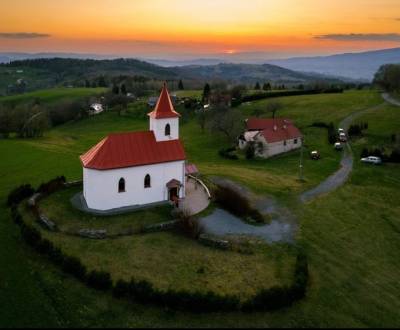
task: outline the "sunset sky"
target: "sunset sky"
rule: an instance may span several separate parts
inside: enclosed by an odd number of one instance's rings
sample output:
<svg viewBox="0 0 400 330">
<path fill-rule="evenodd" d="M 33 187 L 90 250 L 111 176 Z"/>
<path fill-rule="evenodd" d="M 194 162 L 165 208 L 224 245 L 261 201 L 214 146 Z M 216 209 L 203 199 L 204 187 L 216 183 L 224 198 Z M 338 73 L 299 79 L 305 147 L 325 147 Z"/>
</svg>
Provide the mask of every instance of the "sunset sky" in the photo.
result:
<svg viewBox="0 0 400 330">
<path fill-rule="evenodd" d="M 146 56 L 156 58 L 180 58 L 242 53 L 266 54 L 271 57 L 280 57 L 297 55 L 328 54 L 341 52 L 400 47 L 400 0 L 338 0 L 332 1 L 312 0 L 119 0 L 2 0 L 0 15 L 0 52 L 72 52 L 105 54 L 127 56 Z"/>
</svg>

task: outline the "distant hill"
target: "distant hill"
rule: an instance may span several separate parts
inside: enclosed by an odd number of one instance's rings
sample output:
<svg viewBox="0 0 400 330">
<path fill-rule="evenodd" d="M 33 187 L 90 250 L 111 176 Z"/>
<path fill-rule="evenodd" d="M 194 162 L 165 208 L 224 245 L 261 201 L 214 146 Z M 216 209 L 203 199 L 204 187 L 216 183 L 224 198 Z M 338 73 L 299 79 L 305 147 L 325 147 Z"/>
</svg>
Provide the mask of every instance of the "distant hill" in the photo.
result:
<svg viewBox="0 0 400 330">
<path fill-rule="evenodd" d="M 390 49 L 357 53 L 350 53 L 321 57 L 304 57 L 265 61 L 268 63 L 281 66 L 288 69 L 306 72 L 313 72 L 330 75 L 340 76 L 355 79 L 361 79 L 371 81 L 374 75 L 382 64 L 400 63 L 400 48 L 393 48 L 395 49 Z"/>
<path fill-rule="evenodd" d="M 10 85 L 15 85 L 19 81 L 23 81 L 26 86 L 26 91 L 31 91 L 41 89 L 64 86 L 84 86 L 86 80 L 97 79 L 101 76 L 108 77 L 107 82 L 111 81 L 113 77 L 124 76 L 141 76 L 158 80 L 174 80 L 183 79 L 190 82 L 191 87 L 201 88 L 205 81 L 210 82 L 217 80 L 222 80 L 233 83 L 255 84 L 257 82 L 268 82 L 276 84 L 305 84 L 317 81 L 324 81 L 332 83 L 341 82 L 337 79 L 319 74 L 309 74 L 297 72 L 274 65 L 266 64 L 261 65 L 251 64 L 237 64 L 197 65 L 165 67 L 134 59 L 121 59 L 105 60 L 58 58 L 48 59 L 29 59 L 0 64 L 0 94 L 5 94 Z"/>
<path fill-rule="evenodd" d="M 216 65 L 194 65 L 175 67 L 170 68 L 173 70 L 181 77 L 192 79 L 213 80 L 221 79 L 238 83 L 248 83 L 252 84 L 258 82 L 262 83 L 267 81 L 269 82 L 285 84 L 301 84 L 319 81 L 339 82 L 341 80 L 334 78 L 319 74 L 309 74 L 298 72 L 280 67 L 275 65 L 267 64 L 258 65 L 256 64 L 243 64 L 221 63 Z"/>
</svg>

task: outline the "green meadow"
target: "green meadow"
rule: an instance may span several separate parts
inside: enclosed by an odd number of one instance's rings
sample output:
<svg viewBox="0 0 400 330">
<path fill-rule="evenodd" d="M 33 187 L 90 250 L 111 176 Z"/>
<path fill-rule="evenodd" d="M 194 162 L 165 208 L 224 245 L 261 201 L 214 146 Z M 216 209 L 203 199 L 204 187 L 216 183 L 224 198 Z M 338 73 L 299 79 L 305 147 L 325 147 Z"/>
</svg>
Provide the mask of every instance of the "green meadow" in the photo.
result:
<svg viewBox="0 0 400 330">
<path fill-rule="evenodd" d="M 306 298 L 292 307 L 270 313 L 215 313 L 202 315 L 171 311 L 151 306 L 137 305 L 114 299 L 110 295 L 92 290 L 66 275 L 33 252 L 22 242 L 18 229 L 11 221 L 3 201 L 0 214 L 0 326 L 107 326 L 154 327 L 158 326 L 239 327 L 251 326 L 278 327 L 346 327 L 394 327 L 400 325 L 400 239 L 400 206 L 398 192 L 400 181 L 399 165 L 385 164 L 379 167 L 360 164 L 358 156 L 364 146 L 388 144 L 393 133 L 400 133 L 400 109 L 387 105 L 356 120 L 367 121 L 370 125 L 363 138 L 355 140 L 352 144 L 355 156 L 355 168 L 348 182 L 336 191 L 304 205 L 297 203 L 297 194 L 316 185 L 338 168 L 341 155 L 328 144 L 326 130 L 309 126 L 317 121 L 338 123 L 349 114 L 384 103 L 378 92 L 366 90 L 335 94 L 289 97 L 279 99 L 283 106 L 276 116 L 291 118 L 299 127 L 306 137 L 305 168 L 305 183 L 298 181 L 299 151 L 268 160 L 225 160 L 218 155 L 218 150 L 229 145 L 222 136 L 202 132 L 193 118 L 181 126 L 181 134 L 189 160 L 197 164 L 202 174 L 227 176 L 247 186 L 258 194 L 271 194 L 296 214 L 300 225 L 298 240 L 305 248 L 309 257 L 311 281 Z M 37 185 L 58 175 L 64 175 L 71 180 L 82 178 L 82 171 L 78 156 L 103 137 L 111 132 L 147 129 L 148 121 L 129 113 L 120 117 L 115 113 L 106 113 L 52 129 L 42 138 L 27 140 L 18 139 L 0 140 L 0 199 L 4 201 L 9 191 L 16 186 L 27 182 Z M 156 234 L 132 242 L 127 238 L 120 253 L 129 255 L 129 249 L 135 247 L 139 250 L 138 259 L 128 261 L 135 267 L 143 267 L 143 276 L 155 278 L 160 288 L 171 283 L 182 286 L 181 276 L 191 279 L 195 286 L 202 286 L 201 279 L 193 274 L 196 268 L 208 265 L 211 270 L 220 251 L 200 251 L 209 257 L 202 260 L 196 259 L 198 252 L 192 241 L 169 234 Z M 278 260 L 271 259 L 264 270 L 260 263 L 270 257 L 256 254 L 246 263 L 235 255 L 227 257 L 222 266 L 226 271 L 209 277 L 211 284 L 223 290 L 241 286 L 234 274 L 240 272 L 246 280 L 247 291 L 285 277 L 276 272 Z M 124 271 L 122 264 L 108 252 L 104 242 L 97 242 L 91 246 L 82 246 L 89 243 L 78 241 L 73 245 L 60 238 L 55 238 L 75 251 L 99 249 L 106 257 L 104 266 Z M 267 100 L 241 105 L 240 109 L 248 116 L 258 107 L 264 110 Z M 315 162 L 307 157 L 308 152 L 316 149 L 321 152 L 322 160 Z M 83 258 L 94 267 L 98 263 L 87 253 Z M 178 261 L 172 257 L 178 250 L 184 257 Z M 265 280 L 262 284 L 259 277 L 253 278 L 253 274 L 265 274 Z M 169 247 L 164 250 L 157 249 L 157 244 Z M 270 249 L 287 249 L 278 245 Z M 153 250 L 153 255 L 149 254 L 149 245 Z M 171 262 L 162 264 L 164 259 Z"/>
</svg>

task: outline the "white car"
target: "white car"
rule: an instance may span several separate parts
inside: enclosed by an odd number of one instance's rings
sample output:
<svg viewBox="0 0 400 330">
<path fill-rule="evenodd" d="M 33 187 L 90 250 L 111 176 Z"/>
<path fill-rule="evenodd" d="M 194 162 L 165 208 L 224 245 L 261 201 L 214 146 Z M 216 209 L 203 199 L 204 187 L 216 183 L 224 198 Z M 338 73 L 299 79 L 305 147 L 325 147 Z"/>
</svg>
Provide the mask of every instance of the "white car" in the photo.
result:
<svg viewBox="0 0 400 330">
<path fill-rule="evenodd" d="M 342 143 L 338 142 L 334 144 L 334 146 L 336 150 L 343 150 L 343 146 Z"/>
<path fill-rule="evenodd" d="M 345 133 L 340 133 L 339 136 L 339 140 L 342 142 L 347 142 L 347 137 Z"/>
<path fill-rule="evenodd" d="M 370 156 L 369 157 L 363 158 L 362 157 L 361 162 L 366 163 L 373 164 L 377 165 L 382 163 L 382 161 L 380 157 Z"/>
<path fill-rule="evenodd" d="M 343 128 L 339 128 L 338 131 L 339 134 L 344 133 L 345 133 L 345 130 Z"/>
</svg>

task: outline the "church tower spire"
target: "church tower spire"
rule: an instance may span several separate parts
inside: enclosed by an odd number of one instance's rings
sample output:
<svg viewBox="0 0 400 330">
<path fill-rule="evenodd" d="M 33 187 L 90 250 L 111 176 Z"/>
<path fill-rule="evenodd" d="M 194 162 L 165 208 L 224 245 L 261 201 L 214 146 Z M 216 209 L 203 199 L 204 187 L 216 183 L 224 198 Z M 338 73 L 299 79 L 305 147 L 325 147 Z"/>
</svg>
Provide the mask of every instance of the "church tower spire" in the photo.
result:
<svg viewBox="0 0 400 330">
<path fill-rule="evenodd" d="M 164 83 L 160 96 L 154 110 L 147 115 L 150 117 L 150 130 L 154 132 L 157 141 L 166 141 L 179 139 L 179 120 L 180 114 L 176 112 L 172 103 L 167 87 L 166 83 Z"/>
</svg>

